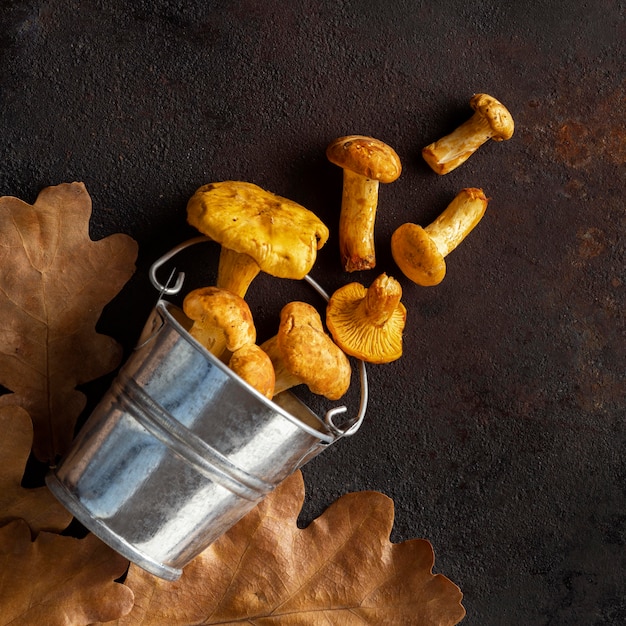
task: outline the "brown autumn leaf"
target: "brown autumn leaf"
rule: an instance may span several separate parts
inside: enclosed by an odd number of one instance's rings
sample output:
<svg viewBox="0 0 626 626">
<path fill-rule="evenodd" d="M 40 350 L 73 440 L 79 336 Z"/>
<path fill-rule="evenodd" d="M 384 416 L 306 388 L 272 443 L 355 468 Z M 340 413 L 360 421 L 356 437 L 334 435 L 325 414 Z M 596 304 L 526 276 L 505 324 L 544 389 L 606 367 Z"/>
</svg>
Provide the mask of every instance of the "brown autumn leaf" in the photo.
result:
<svg viewBox="0 0 626 626">
<path fill-rule="evenodd" d="M 85 396 L 74 388 L 78 385 L 96 379 L 113 370 L 121 359 L 121 347 L 112 338 L 96 333 L 95 327 L 103 308 L 119 291 L 133 273 L 137 250 L 137 244 L 127 235 L 115 234 L 95 242 L 89 238 L 89 222 L 91 214 L 91 199 L 82 183 L 69 183 L 43 189 L 32 206 L 15 197 L 4 196 L 0 198 L 0 328 L 0 383 L 12 392 L 0 397 L 0 406 L 19 405 L 25 408 L 32 418 L 34 427 L 34 454 L 40 461 L 50 461 L 66 450 L 73 436 L 76 421 L 85 404 Z"/>
<path fill-rule="evenodd" d="M 114 582 L 126 569 L 129 562 L 112 550 L 93 535 L 80 539 L 43 532 L 32 543 L 30 529 L 24 521 L 18 520 L 0 528 L 0 561 L 2 565 L 2 575 L 0 579 L 0 625 L 23 626 L 43 625 L 50 626 L 77 626 L 117 619 L 129 612 L 133 604 L 133 592 L 123 584 Z"/>
<path fill-rule="evenodd" d="M 11 520 L 20 518 L 26 521 L 34 533 L 44 530 L 59 532 L 68 526 L 72 518 L 71 514 L 58 502 L 46 487 L 26 489 L 20 485 L 31 448 L 33 436 L 32 422 L 27 412 L 19 406 L 0 407 L 0 432 L 5 434 L 0 440 L 0 500 L 0 526 Z"/>
<path fill-rule="evenodd" d="M 293 626 L 305 624 L 378 625 L 399 625 L 444 626 L 456 624 L 465 616 L 460 589 L 444 576 L 431 574 L 434 560 L 431 544 L 424 540 L 410 540 L 395 545 L 389 541 L 393 520 L 393 501 L 378 492 L 358 492 L 343 496 L 305 529 L 299 529 L 296 523 L 304 498 L 304 486 L 301 473 L 296 472 L 254 510 L 186 567 L 180 580 L 173 582 L 162 581 L 131 564 L 126 583 L 135 593 L 135 606 L 129 614 L 117 622 L 118 626 L 141 625 L 231 625 L 243 623 L 259 626 Z"/>
</svg>

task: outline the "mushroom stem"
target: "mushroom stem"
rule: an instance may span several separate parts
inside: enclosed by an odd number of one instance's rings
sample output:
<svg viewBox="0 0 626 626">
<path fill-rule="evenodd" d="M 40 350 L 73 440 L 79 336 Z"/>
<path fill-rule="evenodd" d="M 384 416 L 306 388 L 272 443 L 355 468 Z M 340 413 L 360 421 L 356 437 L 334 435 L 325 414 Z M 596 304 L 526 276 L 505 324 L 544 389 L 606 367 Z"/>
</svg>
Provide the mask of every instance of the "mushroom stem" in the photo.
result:
<svg viewBox="0 0 626 626">
<path fill-rule="evenodd" d="M 423 158 L 437 174 L 443 175 L 453 170 L 464 162 L 481 146 L 490 139 L 501 141 L 510 139 L 514 132 L 514 121 L 509 111 L 495 98 L 487 94 L 475 94 L 470 101 L 470 106 L 475 112 L 471 118 L 462 124 L 452 133 L 425 147 L 422 151 Z"/>
<path fill-rule="evenodd" d="M 339 228 L 339 244 L 342 264 L 345 270 L 349 272 L 371 269 L 376 266 L 374 238 L 374 229 L 378 199 L 379 181 L 371 179 L 347 169 L 343 169 L 343 182 L 342 201 Z"/>
<path fill-rule="evenodd" d="M 388 183 L 395 181 L 400 175 L 402 167 L 399 157 L 393 148 L 381 141 L 371 137 L 360 135 L 351 135 L 337 138 L 327 146 L 326 155 L 330 162 L 344 169 L 343 180 L 342 205 L 339 228 L 339 242 L 341 261 L 345 270 L 349 272 L 371 269 L 376 265 L 374 242 L 374 225 L 378 203 L 379 182 Z"/>
<path fill-rule="evenodd" d="M 366 318 L 375 326 L 380 327 L 384 325 L 391 317 L 398 307 L 402 294 L 402 290 L 400 284 L 394 279 L 382 273 L 368 288 L 365 296 L 359 305 L 360 312 Z"/>
<path fill-rule="evenodd" d="M 474 188 L 466 188 L 461 190 L 448 206 L 430 225 L 426 226 L 424 230 L 430 237 L 443 257 L 447 256 L 450 252 L 456 248 L 478 223 L 484 215 L 488 201 L 482 189 Z"/>
<path fill-rule="evenodd" d="M 446 275 L 445 257 L 458 246 L 478 223 L 484 214 L 487 206 L 488 200 L 482 190 L 477 188 L 467 188 L 461 190 L 440 216 L 425 228 L 413 223 L 404 223 L 394 231 L 391 240 L 392 257 L 405 276 L 417 284 L 424 286 L 438 285 Z"/>
<path fill-rule="evenodd" d="M 260 271 L 260 267 L 252 257 L 244 253 L 240 253 L 228 248 L 222 247 L 220 253 L 216 285 L 218 288 L 225 289 L 243 298 L 246 294 L 251 283 Z"/>
<path fill-rule="evenodd" d="M 335 291 L 329 299 L 326 312 L 326 320 L 327 326 L 335 342 L 345 353 L 371 363 L 386 363 L 399 359 L 402 354 L 402 335 L 406 319 L 406 309 L 400 300 L 403 291 L 399 282 L 385 274 L 380 274 L 368 288 L 357 282 L 347 284 Z"/>
<path fill-rule="evenodd" d="M 476 111 L 471 118 L 462 124 L 450 134 L 427 146 L 422 151 L 423 157 L 435 172 L 439 174 L 446 174 L 462 164 L 481 146 L 494 136 L 494 132 L 486 118 Z"/>
</svg>

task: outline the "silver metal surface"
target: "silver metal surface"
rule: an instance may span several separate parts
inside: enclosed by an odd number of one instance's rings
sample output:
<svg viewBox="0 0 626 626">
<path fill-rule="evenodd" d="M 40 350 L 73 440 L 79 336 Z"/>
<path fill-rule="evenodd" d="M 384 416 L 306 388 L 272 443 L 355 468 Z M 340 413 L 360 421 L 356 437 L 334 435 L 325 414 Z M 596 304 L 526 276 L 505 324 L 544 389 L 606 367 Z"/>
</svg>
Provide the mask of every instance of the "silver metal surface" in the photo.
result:
<svg viewBox="0 0 626 626">
<path fill-rule="evenodd" d="M 157 277 L 157 272 L 159 268 L 183 250 L 195 244 L 212 241 L 208 236 L 199 236 L 183 242 L 173 248 L 154 262 L 151 266 L 149 272 L 149 278 L 152 284 L 161 295 L 174 295 L 179 293 L 184 283 L 185 276 L 184 272 L 178 273 L 175 284 L 170 287 L 169 282 L 162 285 Z"/>
<path fill-rule="evenodd" d="M 166 283 L 162 284 L 157 277 L 158 270 L 182 251 L 199 243 L 204 243 L 214 241 L 209 237 L 202 235 L 187 240 L 179 244 L 157 259 L 151 266 L 149 272 L 149 277 L 152 285 L 159 293 L 159 297 L 178 294 L 181 290 L 184 283 L 185 276 L 184 272 L 179 272 L 176 276 L 176 283 L 170 287 L 170 283 L 177 270 L 172 270 Z M 324 420 L 327 425 L 335 434 L 345 437 L 354 435 L 359 429 L 364 419 L 367 408 L 369 396 L 369 390 L 366 366 L 362 360 L 358 360 L 360 391 L 360 403 L 357 416 L 346 425 L 340 426 L 336 425 L 334 419 L 337 415 L 344 414 L 348 407 L 340 406 L 329 409 L 325 415 Z M 307 273 L 303 280 L 309 284 L 327 303 L 330 297 L 325 289 Z"/>
<path fill-rule="evenodd" d="M 50 490 L 83 525 L 133 562 L 157 576 L 171 580 L 178 579 L 184 566 L 241 518 L 287 476 L 339 438 L 356 430 L 363 419 L 364 406 L 343 431 L 332 423 L 332 416 L 323 421 L 288 391 L 269 401 L 202 347 L 187 333 L 189 321 L 177 307 L 161 299 L 149 318 L 135 350 L 109 390 L 82 429 L 62 463 L 46 478 Z"/>
</svg>

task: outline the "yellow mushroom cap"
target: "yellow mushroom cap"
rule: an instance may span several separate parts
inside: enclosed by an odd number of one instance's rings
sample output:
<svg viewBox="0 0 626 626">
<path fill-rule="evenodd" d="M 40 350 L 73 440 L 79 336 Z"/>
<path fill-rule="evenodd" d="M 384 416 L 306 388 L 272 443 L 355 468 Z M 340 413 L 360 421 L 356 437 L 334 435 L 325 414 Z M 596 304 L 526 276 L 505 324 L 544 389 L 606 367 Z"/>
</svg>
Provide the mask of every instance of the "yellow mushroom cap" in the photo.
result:
<svg viewBox="0 0 626 626">
<path fill-rule="evenodd" d="M 394 260 L 405 276 L 417 284 L 424 286 L 433 286 L 439 284 L 445 276 L 446 270 L 446 265 L 444 257 L 439 251 L 435 243 L 421 226 L 411 223 L 405 223 L 395 230 L 391 239 L 391 249 Z"/>
<path fill-rule="evenodd" d="M 393 234 L 391 240 L 392 255 L 397 265 L 410 280 L 422 286 L 433 286 L 439 284 L 445 276 L 446 268 L 444 257 L 457 247 L 482 219 L 489 201 L 481 188 L 464 188 L 455 197 L 445 210 L 430 224 L 424 228 L 416 224 L 408 223 L 401 225 Z"/>
<path fill-rule="evenodd" d="M 191 291 L 185 298 L 183 302 L 183 311 L 193 322 L 190 333 L 211 352 L 219 358 L 225 349 L 233 352 L 245 345 L 256 342 L 256 331 L 250 309 L 244 299 L 228 291 L 214 287 L 205 287 Z"/>
<path fill-rule="evenodd" d="M 338 138 L 329 144 L 326 151 L 326 155 L 329 161 L 342 168 L 350 170 L 367 178 L 385 183 L 393 182 L 400 176 L 402 168 L 400 158 L 393 148 L 378 139 L 361 135 L 351 135 Z"/>
<path fill-rule="evenodd" d="M 402 290 L 398 281 L 382 273 L 368 289 L 358 282 L 349 283 L 335 291 L 329 300 L 326 313 L 326 322 L 330 332 L 337 345 L 346 353 L 372 363 L 386 363 L 396 360 L 402 356 L 402 337 L 406 319 L 406 309 L 400 301 Z"/>
<path fill-rule="evenodd" d="M 274 395 L 275 379 L 275 374 L 273 366 L 269 356 L 257 345 L 253 343 L 244 346 L 233 353 L 228 364 L 230 369 L 267 398 L 271 399 Z"/>
<path fill-rule="evenodd" d="M 315 308 L 304 302 L 289 302 L 282 308 L 278 334 L 260 346 L 268 353 L 273 362 L 276 373 L 276 392 L 300 384 L 305 384 L 312 393 L 322 395 L 331 400 L 336 400 L 343 396 L 349 388 L 351 376 L 351 366 L 348 358 L 325 332 L 319 314 Z M 288 380 L 284 386 L 283 379 Z"/>
<path fill-rule="evenodd" d="M 223 181 L 201 186 L 189 200 L 187 207 L 187 219 L 190 225 L 227 248 L 252 257 L 263 271 L 280 278 L 302 279 L 310 270 L 316 260 L 317 252 L 327 241 L 329 234 L 328 228 L 315 214 L 295 202 L 271 193 L 252 183 L 237 181 Z"/>
<path fill-rule="evenodd" d="M 506 107 L 494 97 L 487 94 L 475 94 L 470 100 L 470 105 L 472 109 L 482 115 L 488 123 L 493 132 L 492 139 L 496 141 L 501 141 L 510 139 L 514 132 L 514 121 L 512 116 Z"/>
</svg>

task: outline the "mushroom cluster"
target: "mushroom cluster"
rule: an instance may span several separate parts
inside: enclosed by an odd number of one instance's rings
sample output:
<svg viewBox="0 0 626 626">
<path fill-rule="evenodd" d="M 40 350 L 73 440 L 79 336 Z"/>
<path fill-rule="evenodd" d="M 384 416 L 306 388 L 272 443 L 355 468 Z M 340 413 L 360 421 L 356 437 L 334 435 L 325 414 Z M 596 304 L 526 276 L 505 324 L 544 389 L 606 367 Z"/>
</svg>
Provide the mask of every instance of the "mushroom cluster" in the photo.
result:
<svg viewBox="0 0 626 626">
<path fill-rule="evenodd" d="M 446 273 L 445 257 L 459 245 L 483 217 L 489 201 L 481 188 L 463 188 L 454 198 L 445 210 L 429 225 L 423 228 L 417 224 L 405 223 L 395 230 L 391 239 L 391 249 L 394 260 L 405 276 L 418 285 L 425 286 L 439 285 Z M 470 100 L 470 105 L 474 112 L 473 116 L 451 133 L 423 148 L 422 157 L 437 174 L 447 174 L 461 165 L 481 146 L 489 140 L 502 141 L 510 139 L 514 132 L 514 121 L 506 107 L 494 97 L 483 93 L 477 93 Z"/>
<path fill-rule="evenodd" d="M 275 375 L 271 361 L 268 356 L 256 343 L 256 330 L 249 306 L 243 298 L 227 290 L 216 287 L 204 287 L 189 292 L 183 302 L 183 311 L 193 323 L 189 332 L 201 345 L 217 358 L 226 362 L 230 368 L 255 389 L 268 398 L 274 397 Z"/>
<path fill-rule="evenodd" d="M 244 298 L 253 279 L 262 271 L 279 278 L 302 279 L 312 270 L 319 249 L 328 241 L 329 230 L 315 214 L 296 203 L 245 181 L 222 181 L 201 186 L 187 204 L 187 222 L 221 245 L 216 286 L 194 290 L 185 298 L 183 309 L 192 322 L 190 333 L 210 352 L 229 365 L 233 371 L 268 398 L 302 383 L 315 393 L 336 401 L 348 391 L 351 374 L 349 356 L 378 365 L 400 359 L 407 312 L 401 301 L 402 287 L 397 280 L 383 272 L 367 287 L 355 281 L 338 288 L 329 298 L 324 322 L 315 308 L 303 302 L 291 302 L 282 307 L 277 334 L 258 345 L 252 315 Z M 379 184 L 395 182 L 403 171 L 400 158 L 394 149 L 380 140 L 363 134 L 338 137 L 326 147 L 327 159 L 344 170 L 338 235 L 341 264 L 345 272 L 372 270 L 376 265 L 374 228 L 379 199 Z M 483 217 L 489 201 L 481 188 L 469 187 L 460 190 L 444 211 L 427 227 L 405 222 L 391 234 L 391 254 L 398 268 L 413 283 L 423 286 L 439 285 L 446 274 L 445 257 L 459 245 Z M 479 93 L 470 98 L 473 116 L 448 135 L 423 148 L 422 157 L 437 174 L 446 174 L 463 164 L 484 142 L 509 140 L 515 130 L 512 116 L 502 104 L 489 94 Z"/>
<path fill-rule="evenodd" d="M 320 315 L 314 307 L 302 302 L 287 303 L 282 311 L 277 335 L 260 345 L 256 345 L 256 331 L 250 309 L 244 298 L 251 283 L 260 271 L 282 278 L 303 279 L 314 264 L 317 252 L 329 238 L 328 228 L 314 214 L 297 203 L 269 192 L 251 183 L 240 181 L 224 181 L 201 186 L 190 199 L 187 206 L 188 222 L 204 234 L 221 244 L 220 257 L 216 285 L 193 290 L 184 298 L 183 311 L 192 322 L 189 332 L 205 349 L 228 365 L 232 371 L 269 399 L 297 385 L 304 384 L 314 393 L 336 401 L 348 391 L 351 375 L 351 366 L 347 356 L 325 332 Z"/>
</svg>

